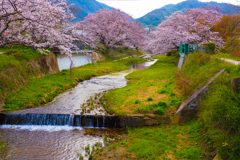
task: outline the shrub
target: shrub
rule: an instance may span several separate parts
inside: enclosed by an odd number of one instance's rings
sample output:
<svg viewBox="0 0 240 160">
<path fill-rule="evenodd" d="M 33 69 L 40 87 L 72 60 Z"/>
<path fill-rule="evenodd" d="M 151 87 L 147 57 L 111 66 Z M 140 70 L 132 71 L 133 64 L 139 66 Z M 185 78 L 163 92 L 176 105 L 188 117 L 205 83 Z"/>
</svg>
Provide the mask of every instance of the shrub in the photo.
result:
<svg viewBox="0 0 240 160">
<path fill-rule="evenodd" d="M 229 53 L 229 51 L 225 48 L 221 47 L 219 51 L 222 53 Z"/>
<path fill-rule="evenodd" d="M 155 110 L 155 114 L 161 115 L 165 115 L 166 110 L 162 109 L 164 108 L 159 107 Z"/>
<path fill-rule="evenodd" d="M 157 105 L 157 106 L 165 109 L 166 107 L 167 109 L 167 104 L 168 103 L 164 102 L 159 101 Z"/>
<path fill-rule="evenodd" d="M 136 104 L 140 104 L 141 102 L 141 101 L 137 99 L 134 103 Z"/>
<path fill-rule="evenodd" d="M 181 100 L 177 98 L 172 98 L 170 102 L 170 105 L 175 107 L 179 107 L 177 106 L 181 105 Z"/>
<path fill-rule="evenodd" d="M 216 44 L 214 43 L 206 43 L 204 44 L 203 45 L 204 49 L 205 47 L 205 52 L 209 54 L 215 54 Z"/>
<path fill-rule="evenodd" d="M 153 101 L 153 98 L 152 97 L 148 97 L 147 100 L 148 101 Z"/>
<path fill-rule="evenodd" d="M 163 89 L 158 90 L 157 93 L 162 94 L 168 93 L 168 90 L 165 88 L 161 88 Z"/>
</svg>

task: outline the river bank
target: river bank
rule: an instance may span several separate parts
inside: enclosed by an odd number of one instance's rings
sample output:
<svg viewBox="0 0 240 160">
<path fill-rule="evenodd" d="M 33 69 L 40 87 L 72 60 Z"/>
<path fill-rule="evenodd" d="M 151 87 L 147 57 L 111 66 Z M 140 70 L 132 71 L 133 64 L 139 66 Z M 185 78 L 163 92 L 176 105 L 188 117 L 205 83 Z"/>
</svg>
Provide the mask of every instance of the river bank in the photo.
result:
<svg viewBox="0 0 240 160">
<path fill-rule="evenodd" d="M 8 94 L 5 94 L 5 91 L 0 90 L 4 96 L 4 101 L 5 105 L 3 105 L 3 112 L 10 112 L 16 110 L 27 108 L 32 108 L 51 101 L 58 95 L 76 86 L 80 82 L 91 78 L 97 76 L 104 75 L 110 73 L 128 69 L 131 64 L 138 63 L 142 63 L 147 61 L 141 58 L 130 58 L 122 60 L 115 62 L 110 58 L 114 56 L 108 56 L 107 60 L 101 62 L 97 62 L 93 64 L 89 64 L 82 66 L 74 68 L 71 71 L 64 69 L 60 72 L 52 75 L 47 74 L 41 77 L 29 77 L 25 80 L 21 80 L 24 82 L 24 85 L 18 85 L 17 89 L 12 88 L 14 89 L 10 92 L 9 90 Z M 134 54 L 140 54 L 132 51 L 130 55 L 134 56 Z M 13 51 L 18 53 L 18 47 Z M 22 55 L 26 52 L 20 50 Z M 6 79 L 2 79 L 3 82 L 7 81 Z M 15 77 L 19 77 L 16 72 Z M 124 55 L 122 52 L 121 59 Z M 21 62 L 25 64 L 25 61 Z M 29 73 L 23 73 L 26 75 Z M 129 56 L 128 54 L 124 56 Z M 115 60 L 116 58 L 112 58 Z"/>
<path fill-rule="evenodd" d="M 240 76 L 240 70 L 238 66 L 225 62 L 217 58 L 213 58 L 209 55 L 202 53 L 197 53 L 189 56 L 182 69 L 178 71 L 167 72 L 167 68 L 162 67 L 162 70 L 166 69 L 167 75 L 173 75 L 171 84 L 174 89 L 168 92 L 169 84 L 165 84 L 158 92 L 152 92 L 151 100 L 145 97 L 141 100 L 134 99 L 130 105 L 131 110 L 124 109 L 125 113 L 134 111 L 140 103 L 151 103 L 158 94 L 171 94 L 171 91 L 177 92 L 177 97 L 184 100 L 204 85 L 212 77 L 223 68 L 226 70 L 214 80 L 208 89 L 209 90 L 201 100 L 198 114 L 189 122 L 178 125 L 166 125 L 162 124 L 154 127 L 149 127 L 127 128 L 127 132 L 124 137 L 111 142 L 108 145 L 103 151 L 95 153 L 96 159 L 171 159 L 202 159 L 211 160 L 217 155 L 223 159 L 231 159 L 236 160 L 240 158 L 239 149 L 239 134 L 238 129 L 240 125 L 239 113 L 239 93 L 233 90 L 231 84 L 231 79 Z M 106 101 L 114 104 L 118 104 L 119 108 L 112 108 L 118 113 L 126 105 L 125 101 L 130 100 L 132 95 L 136 97 L 134 89 L 139 89 L 143 88 L 145 92 L 153 85 L 151 80 L 144 80 L 148 76 L 143 76 L 134 72 L 127 76 L 130 80 L 128 85 L 124 88 L 110 91 L 106 94 L 113 93 L 111 98 L 106 97 Z M 129 95 L 124 97 L 123 91 Z M 138 83 L 137 87 L 131 87 Z M 157 72 L 161 72 L 161 69 L 154 72 Z M 168 107 L 169 102 L 165 101 Z M 162 101 L 161 96 L 158 100 Z M 149 109 L 148 112 L 154 112 Z M 161 84 L 161 81 L 156 82 Z M 121 100 L 123 96 L 124 101 Z"/>
</svg>

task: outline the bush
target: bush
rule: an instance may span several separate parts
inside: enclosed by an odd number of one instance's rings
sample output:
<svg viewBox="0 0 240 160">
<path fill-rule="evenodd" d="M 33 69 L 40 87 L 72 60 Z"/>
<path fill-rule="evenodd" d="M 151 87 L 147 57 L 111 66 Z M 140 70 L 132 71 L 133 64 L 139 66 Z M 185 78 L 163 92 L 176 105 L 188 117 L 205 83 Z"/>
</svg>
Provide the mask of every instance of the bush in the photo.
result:
<svg viewBox="0 0 240 160">
<path fill-rule="evenodd" d="M 163 94 L 170 92 L 165 88 L 163 88 L 159 90 L 158 89 L 157 93 L 162 94 Z"/>
<path fill-rule="evenodd" d="M 205 47 L 205 52 L 209 54 L 215 54 L 216 44 L 214 43 L 206 43 L 204 44 L 203 45 L 204 49 Z"/>
<path fill-rule="evenodd" d="M 159 101 L 157 105 L 158 106 L 165 109 L 167 108 L 167 104 L 168 103 Z"/>
<path fill-rule="evenodd" d="M 153 98 L 152 97 L 148 97 L 147 100 L 148 101 L 153 101 Z"/>
<path fill-rule="evenodd" d="M 141 102 L 140 100 L 137 100 L 133 103 L 138 104 L 142 103 Z"/>
<path fill-rule="evenodd" d="M 155 114 L 164 115 L 166 111 L 167 106 L 168 107 L 166 102 L 162 102 L 160 101 L 156 104 L 151 104 L 147 105 L 137 108 L 136 112 L 139 113 L 143 113 L 141 114 L 146 113 L 151 113 L 153 110 Z"/>
<path fill-rule="evenodd" d="M 229 53 L 229 51 L 225 48 L 221 47 L 219 51 L 222 53 Z"/>
<path fill-rule="evenodd" d="M 155 114 L 161 115 L 165 115 L 166 110 L 164 110 L 164 109 L 160 107 L 155 110 Z"/>
<path fill-rule="evenodd" d="M 170 105 L 175 107 L 179 107 L 177 106 L 181 105 L 181 100 L 177 98 L 172 98 L 170 102 Z"/>
</svg>

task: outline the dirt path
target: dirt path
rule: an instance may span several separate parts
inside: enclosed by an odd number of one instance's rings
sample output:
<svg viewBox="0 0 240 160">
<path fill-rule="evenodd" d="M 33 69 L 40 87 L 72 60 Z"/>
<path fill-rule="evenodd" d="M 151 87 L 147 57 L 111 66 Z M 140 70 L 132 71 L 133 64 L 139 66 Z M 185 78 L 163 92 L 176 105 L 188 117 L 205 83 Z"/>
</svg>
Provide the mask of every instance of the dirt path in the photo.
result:
<svg viewBox="0 0 240 160">
<path fill-rule="evenodd" d="M 221 60 L 231 63 L 235 65 L 240 65 L 240 61 L 230 60 L 231 59 L 220 58 Z"/>
</svg>

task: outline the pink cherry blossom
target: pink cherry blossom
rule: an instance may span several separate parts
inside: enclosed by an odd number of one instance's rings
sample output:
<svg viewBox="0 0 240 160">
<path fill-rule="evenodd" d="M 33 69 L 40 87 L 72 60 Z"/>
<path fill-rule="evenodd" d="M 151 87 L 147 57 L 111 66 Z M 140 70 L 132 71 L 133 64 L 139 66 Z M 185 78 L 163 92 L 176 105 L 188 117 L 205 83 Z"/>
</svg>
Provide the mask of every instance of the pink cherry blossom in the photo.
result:
<svg viewBox="0 0 240 160">
<path fill-rule="evenodd" d="M 97 12 L 98 13 L 88 15 L 85 19 L 85 20 L 76 24 L 75 29 L 78 29 L 82 31 L 80 36 L 84 37 L 85 42 L 90 44 L 96 48 L 97 49 L 101 49 L 102 45 L 108 49 L 111 48 L 117 48 L 118 46 L 122 46 L 126 47 L 131 48 L 141 47 L 144 43 L 146 33 L 143 27 L 138 23 L 134 21 L 133 21 L 131 17 L 125 13 L 118 10 L 117 9 L 107 10 L 104 9 Z"/>
<path fill-rule="evenodd" d="M 221 16 L 219 12 L 209 9 L 201 9 L 195 8 L 197 9 L 190 9 L 185 11 L 184 13 L 180 11 L 174 13 L 170 16 L 166 18 L 166 20 L 159 24 L 156 30 L 151 33 L 151 37 L 148 40 L 148 44 L 146 50 L 148 50 L 155 54 L 162 54 L 172 49 L 178 49 L 180 43 L 199 43 L 201 44 L 209 42 L 214 42 L 220 47 L 223 43 L 222 39 L 218 37 L 218 33 L 211 31 L 212 26 L 216 24 L 220 20 Z"/>
</svg>

